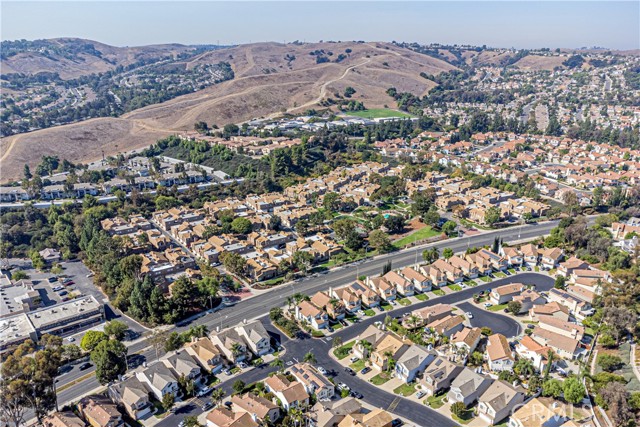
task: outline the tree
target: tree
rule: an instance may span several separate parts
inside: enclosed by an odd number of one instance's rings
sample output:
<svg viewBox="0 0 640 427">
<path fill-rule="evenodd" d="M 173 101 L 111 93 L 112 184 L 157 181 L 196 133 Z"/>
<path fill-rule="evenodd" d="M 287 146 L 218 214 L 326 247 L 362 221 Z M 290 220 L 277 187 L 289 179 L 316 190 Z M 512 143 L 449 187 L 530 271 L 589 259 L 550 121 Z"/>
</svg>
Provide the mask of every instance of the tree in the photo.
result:
<svg viewBox="0 0 640 427">
<path fill-rule="evenodd" d="M 165 340 L 164 348 L 166 352 L 168 352 L 176 350 L 180 348 L 181 348 L 184 343 L 184 342 L 180 334 L 176 332 L 171 332 L 168 336 L 166 342 Z"/>
<path fill-rule="evenodd" d="M 442 231 L 448 235 L 452 235 L 455 230 L 457 226 L 457 223 L 453 221 L 448 221 L 444 223 L 442 227 Z"/>
<path fill-rule="evenodd" d="M 566 191 L 563 195 L 563 202 L 570 210 L 571 215 L 573 215 L 573 210 L 578 206 L 579 202 L 578 203 L 578 198 L 575 192 L 571 191 Z"/>
<path fill-rule="evenodd" d="M 221 402 L 225 395 L 224 389 L 220 388 L 215 388 L 211 393 L 211 400 L 214 406 L 216 406 Z"/>
<path fill-rule="evenodd" d="M 619 342 L 621 337 L 626 331 L 632 329 L 637 320 L 637 316 L 632 310 L 625 307 L 609 306 L 611 307 L 605 307 L 603 311 L 603 321 L 609 328 L 617 342 Z"/>
<path fill-rule="evenodd" d="M 475 351 L 471 354 L 470 359 L 470 364 L 476 366 L 480 366 L 483 364 L 484 358 L 483 354 L 481 352 Z"/>
<path fill-rule="evenodd" d="M 466 411 L 466 407 L 463 402 L 456 402 L 451 405 L 450 409 L 452 414 L 459 418 L 463 416 Z"/>
<path fill-rule="evenodd" d="M 308 351 L 304 356 L 303 361 L 309 363 L 316 364 L 317 362 L 317 360 L 315 356 L 312 352 Z"/>
<path fill-rule="evenodd" d="M 343 342 L 342 338 L 339 336 L 335 336 L 332 342 L 332 346 L 333 348 L 337 348 L 342 346 Z"/>
<path fill-rule="evenodd" d="M 599 391 L 598 395 L 605 404 L 613 421 L 615 426 L 631 425 L 629 423 L 633 418 L 633 411 L 629 401 L 630 401 L 630 395 L 626 388 L 623 384 L 614 381 L 607 384 Z"/>
<path fill-rule="evenodd" d="M 618 369 L 622 366 L 622 360 L 619 356 L 603 353 L 605 354 L 599 354 L 597 358 L 597 362 L 604 371 L 608 372 L 612 372 Z"/>
<path fill-rule="evenodd" d="M 442 256 L 446 259 L 447 259 L 451 258 L 454 254 L 453 250 L 450 248 L 445 248 L 442 253 Z"/>
<path fill-rule="evenodd" d="M 499 207 L 493 206 L 486 210 L 484 218 L 484 221 L 487 225 L 492 226 L 501 220 L 501 211 Z"/>
<path fill-rule="evenodd" d="M 222 252 L 220 255 L 220 259 L 226 269 L 232 273 L 242 275 L 244 274 L 246 265 L 246 260 L 240 255 L 234 252 Z"/>
<path fill-rule="evenodd" d="M 284 367 L 284 362 L 281 358 L 277 357 L 268 365 L 272 367 L 278 368 L 278 370 L 282 370 Z"/>
<path fill-rule="evenodd" d="M 269 224 L 269 229 L 276 231 L 279 231 L 282 227 L 282 221 L 281 217 L 275 214 L 274 214 L 270 217 Z"/>
<path fill-rule="evenodd" d="M 198 420 L 197 416 L 193 415 L 189 416 L 187 416 L 183 419 L 184 427 L 202 427 L 202 424 L 199 423 Z"/>
<path fill-rule="evenodd" d="M 242 393 L 244 390 L 246 385 L 244 381 L 240 380 L 237 380 L 233 383 L 232 388 L 236 394 L 237 393 Z"/>
<path fill-rule="evenodd" d="M 295 251 L 292 258 L 293 263 L 300 272 L 301 270 L 305 275 L 312 264 L 313 260 L 313 256 L 309 252 L 305 251 Z"/>
<path fill-rule="evenodd" d="M 542 395 L 546 397 L 558 398 L 562 395 L 563 391 L 562 383 L 555 379 L 548 379 L 543 383 L 542 388 Z"/>
<path fill-rule="evenodd" d="M 384 222 L 385 227 L 388 229 L 390 233 L 397 233 L 401 232 L 404 228 L 404 224 L 405 220 L 402 216 L 394 215 L 389 215 Z"/>
<path fill-rule="evenodd" d="M 555 278 L 554 288 L 559 289 L 565 289 L 565 277 L 563 276 L 559 276 Z"/>
<path fill-rule="evenodd" d="M 82 351 L 76 344 L 72 344 L 62 346 L 62 353 L 61 357 L 62 362 L 66 363 L 72 361 L 74 361 L 82 357 Z"/>
<path fill-rule="evenodd" d="M 101 384 L 106 384 L 117 379 L 126 372 L 127 366 L 127 348 L 120 342 L 116 340 L 106 340 L 99 343 L 91 353 L 91 359 L 94 363 L 96 367 L 96 377 Z"/>
<path fill-rule="evenodd" d="M 507 306 L 507 309 L 513 314 L 519 314 L 522 308 L 522 304 L 520 302 L 516 301 L 510 301 Z"/>
<path fill-rule="evenodd" d="M 28 164 L 24 164 L 23 173 L 24 180 L 28 181 L 31 180 L 33 176 L 30 170 L 30 168 Z"/>
<path fill-rule="evenodd" d="M 167 393 L 162 396 L 162 400 L 161 403 L 163 408 L 167 411 L 174 405 L 175 401 L 175 396 L 171 393 Z"/>
<path fill-rule="evenodd" d="M 252 229 L 252 224 L 250 220 L 246 218 L 240 217 L 234 219 L 231 224 L 233 231 L 239 234 L 245 234 L 245 235 L 250 233 Z"/>
<path fill-rule="evenodd" d="M 437 249 L 438 248 L 432 247 L 434 248 L 425 249 L 422 254 L 423 260 L 428 263 L 432 263 L 436 261 L 439 257 L 439 253 Z"/>
<path fill-rule="evenodd" d="M 125 323 L 115 320 L 105 323 L 104 331 L 108 336 L 119 341 L 121 341 L 124 339 L 126 331 L 128 330 L 128 326 Z"/>
<path fill-rule="evenodd" d="M 570 377 L 565 380 L 563 386 L 564 397 L 567 402 L 575 404 L 579 403 L 584 399 L 585 395 L 585 389 L 583 385 L 578 378 L 574 376 L 575 377 Z"/>
<path fill-rule="evenodd" d="M 91 351 L 96 348 L 98 344 L 109 339 L 109 336 L 104 332 L 100 331 L 88 330 L 84 335 L 81 341 L 80 346 L 83 350 L 87 351 Z"/>
<path fill-rule="evenodd" d="M 323 207 L 327 210 L 331 212 L 333 212 L 337 211 L 340 205 L 340 195 L 334 192 L 329 192 L 324 195 L 323 200 Z"/>
<path fill-rule="evenodd" d="M 388 235 L 380 230 L 375 230 L 370 233 L 368 238 L 369 244 L 373 249 L 377 250 L 381 253 L 384 253 L 390 250 L 392 246 Z"/>
</svg>

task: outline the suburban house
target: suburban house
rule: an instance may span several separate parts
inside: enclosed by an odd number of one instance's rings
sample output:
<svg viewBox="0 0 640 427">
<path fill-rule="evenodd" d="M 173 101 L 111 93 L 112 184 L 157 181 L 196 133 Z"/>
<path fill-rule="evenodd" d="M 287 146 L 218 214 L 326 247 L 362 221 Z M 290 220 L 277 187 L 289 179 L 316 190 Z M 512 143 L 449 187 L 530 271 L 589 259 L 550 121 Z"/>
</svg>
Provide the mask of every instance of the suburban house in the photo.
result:
<svg viewBox="0 0 640 427">
<path fill-rule="evenodd" d="M 453 363 L 441 356 L 437 356 L 434 361 L 427 366 L 423 374 L 422 388 L 430 395 L 434 395 L 441 391 L 449 388 L 452 382 L 464 368 L 461 366 Z"/>
<path fill-rule="evenodd" d="M 424 326 L 437 320 L 442 319 L 450 315 L 453 311 L 453 307 L 447 304 L 438 304 L 426 307 L 421 309 L 413 310 L 410 315 L 417 317 L 420 321 L 420 325 Z"/>
<path fill-rule="evenodd" d="M 122 415 L 117 409 L 116 405 L 103 395 L 91 395 L 83 398 L 77 403 L 78 410 L 85 421 L 93 427 L 117 427 L 124 426 Z"/>
<path fill-rule="evenodd" d="M 176 378 L 179 378 L 183 376 L 187 379 L 194 381 L 195 385 L 199 385 L 202 379 L 201 368 L 199 364 L 185 351 L 180 351 L 175 353 L 167 358 L 161 361 L 169 368 Z"/>
<path fill-rule="evenodd" d="M 395 286 L 388 282 L 382 277 L 370 278 L 372 277 L 366 277 L 366 284 L 380 295 L 380 297 L 386 301 L 392 301 L 396 299 L 397 290 L 396 290 Z"/>
<path fill-rule="evenodd" d="M 272 422 L 277 421 L 281 416 L 279 406 L 269 400 L 254 393 L 246 393 L 242 395 L 233 395 L 231 398 L 233 412 L 246 412 L 257 422 L 264 422 L 266 416 Z"/>
<path fill-rule="evenodd" d="M 213 373 L 219 372 L 223 366 L 222 352 L 212 342 L 208 337 L 203 337 L 186 344 L 186 352 L 190 354 L 204 369 Z"/>
<path fill-rule="evenodd" d="M 531 336 L 533 338 L 542 345 L 552 348 L 556 354 L 565 359 L 570 360 L 580 359 L 586 352 L 586 351 L 579 341 L 557 333 L 541 328 L 535 328 Z"/>
<path fill-rule="evenodd" d="M 389 333 L 385 332 L 373 325 L 370 325 L 364 332 L 360 334 L 355 343 L 352 349 L 354 356 L 358 357 L 362 359 L 367 359 L 370 355 L 370 349 L 374 349 L 379 341 Z"/>
<path fill-rule="evenodd" d="M 313 427 L 333 427 L 337 426 L 350 414 L 357 414 L 362 412 L 362 405 L 357 400 L 352 397 L 348 397 L 339 400 L 329 401 L 319 401 L 313 406 L 309 415 L 310 425 Z"/>
<path fill-rule="evenodd" d="M 589 268 L 589 264 L 585 262 L 574 256 L 573 256 L 563 262 L 561 262 L 558 268 L 557 272 L 562 275 L 566 278 L 569 278 L 575 270 L 580 270 Z"/>
<path fill-rule="evenodd" d="M 575 323 L 556 318 L 552 316 L 544 316 L 539 319 L 539 323 L 538 327 L 576 340 L 581 340 L 584 334 L 584 327 Z"/>
<path fill-rule="evenodd" d="M 325 311 L 331 319 L 337 320 L 345 318 L 346 312 L 345 307 L 346 305 L 344 300 L 341 301 L 342 298 L 331 296 L 334 294 L 330 287 L 329 292 L 319 291 L 311 297 L 311 303 Z M 354 299 L 349 292 L 346 296 L 349 303 L 354 305 L 349 307 L 349 311 L 352 311 L 352 307 L 360 306 L 360 299 L 356 295 Z"/>
<path fill-rule="evenodd" d="M 511 414 L 513 409 L 524 401 L 525 395 L 524 390 L 520 387 L 515 387 L 504 381 L 497 380 L 492 383 L 484 393 L 483 392 L 478 400 L 478 413 L 480 417 L 491 425 L 497 424 Z"/>
<path fill-rule="evenodd" d="M 539 259 L 539 255 L 538 250 L 536 246 L 532 244 L 528 244 L 521 246 L 520 251 L 522 254 L 524 263 L 531 268 L 537 266 Z"/>
<path fill-rule="evenodd" d="M 59 412 L 55 412 L 45 417 L 42 421 L 42 427 L 84 427 L 86 426 L 85 422 L 71 411 L 63 411 Z"/>
<path fill-rule="evenodd" d="M 130 417 L 135 420 L 143 419 L 154 412 L 154 406 L 150 403 L 149 396 L 149 390 L 145 384 L 140 381 L 135 377 L 131 377 L 121 382 L 117 382 L 107 388 L 109 396 L 113 402 L 122 406 Z"/>
<path fill-rule="evenodd" d="M 382 409 L 375 409 L 366 413 L 358 412 L 360 413 L 353 413 L 346 415 L 344 419 L 338 424 L 338 427 L 392 427 L 393 416 L 388 412 Z"/>
<path fill-rule="evenodd" d="M 55 249 L 51 248 L 45 248 L 39 252 L 39 254 L 44 260 L 47 264 L 55 263 L 56 262 L 60 261 L 61 257 L 61 252 Z"/>
<path fill-rule="evenodd" d="M 166 394 L 170 394 L 177 398 L 180 392 L 177 376 L 163 363 L 159 362 L 148 367 L 144 370 L 136 373 L 136 377 L 149 388 L 157 400 L 162 401 L 163 396 Z"/>
<path fill-rule="evenodd" d="M 297 320 L 306 322 L 311 325 L 316 330 L 323 329 L 328 327 L 329 321 L 328 314 L 323 310 L 317 307 L 308 301 L 301 301 L 296 307 L 295 315 Z"/>
<path fill-rule="evenodd" d="M 413 382 L 417 375 L 424 371 L 425 367 L 435 359 L 435 355 L 427 350 L 424 346 L 418 345 L 411 345 L 396 361 L 396 365 L 395 369 L 396 377 L 407 383 Z"/>
<path fill-rule="evenodd" d="M 348 286 L 352 293 L 356 294 L 360 299 L 362 304 L 366 306 L 371 308 L 379 306 L 381 299 L 379 294 L 372 289 L 365 285 L 362 281 L 359 280 L 352 283 Z"/>
<path fill-rule="evenodd" d="M 381 371 L 387 370 L 390 358 L 397 361 L 401 356 L 411 346 L 393 334 L 388 333 L 378 342 L 376 344 L 369 357 L 373 367 Z"/>
<path fill-rule="evenodd" d="M 400 274 L 406 279 L 412 282 L 415 290 L 422 292 L 426 292 L 431 290 L 432 284 L 430 279 L 426 276 L 417 270 L 411 267 L 406 267 L 400 271 Z"/>
<path fill-rule="evenodd" d="M 443 259 L 439 259 L 432 263 L 430 267 L 440 270 L 447 280 L 454 283 L 458 283 L 464 280 L 464 276 L 462 270 L 454 266 L 447 261 Z"/>
<path fill-rule="evenodd" d="M 567 321 L 569 320 L 569 309 L 565 306 L 555 301 L 553 302 L 549 302 L 543 305 L 533 306 L 529 311 L 529 316 L 532 321 L 538 321 L 541 316 L 552 316 L 559 319 Z"/>
<path fill-rule="evenodd" d="M 292 408 L 297 408 L 308 404 L 310 397 L 305 388 L 299 381 L 291 381 L 284 375 L 279 373 L 267 378 L 264 382 L 267 391 L 273 393 L 280 401 L 284 409 L 288 411 Z"/>
<path fill-rule="evenodd" d="M 561 412 L 564 413 L 564 410 L 560 411 L 561 407 L 555 412 L 548 406 L 544 404 L 537 398 L 533 398 L 523 405 L 518 408 L 510 417 L 508 427 L 556 427 L 578 425 L 574 423 L 568 423 L 569 419 L 566 415 L 562 415 Z M 556 408 L 555 405 L 551 407 Z"/>
<path fill-rule="evenodd" d="M 232 410 L 222 407 L 216 408 L 209 412 L 206 417 L 206 427 L 258 427 L 259 425 L 248 412 L 240 411 L 242 412 L 233 412 Z"/>
<path fill-rule="evenodd" d="M 460 330 L 454 334 L 450 338 L 450 343 L 455 346 L 457 350 L 464 349 L 467 355 L 472 354 L 477 347 L 480 341 L 482 334 L 481 329 L 477 327 L 470 328 L 465 326 Z"/>
<path fill-rule="evenodd" d="M 316 370 L 313 366 L 308 363 L 299 363 L 292 366 L 289 371 L 296 379 L 296 380 L 302 384 L 309 395 L 315 395 L 317 400 L 328 400 L 332 399 L 335 393 L 335 387 L 325 376 Z"/>
<path fill-rule="evenodd" d="M 426 325 L 427 328 L 431 329 L 440 336 L 444 336 L 449 337 L 454 334 L 460 331 L 464 328 L 464 320 L 462 316 L 451 314 L 445 317 L 434 321 Z"/>
<path fill-rule="evenodd" d="M 434 285 L 438 287 L 442 287 L 447 285 L 447 279 L 444 273 L 443 274 L 440 270 L 429 265 L 420 266 L 420 272 L 431 281 L 432 285 Z"/>
<path fill-rule="evenodd" d="M 515 360 L 505 336 L 501 334 L 493 334 L 488 337 L 486 351 L 486 357 L 490 370 L 495 372 L 497 371 L 512 370 Z"/>
<path fill-rule="evenodd" d="M 271 340 L 270 335 L 259 320 L 254 321 L 240 325 L 235 328 L 239 335 L 244 338 L 244 339 L 252 353 L 258 357 L 266 354 L 271 351 Z"/>
<path fill-rule="evenodd" d="M 515 349 L 516 353 L 522 358 L 526 359 L 532 362 L 533 367 L 539 372 L 543 372 L 548 362 L 548 357 L 549 351 L 553 351 L 550 347 L 544 346 L 539 343 L 529 336 L 526 335 L 516 344 Z"/>
<path fill-rule="evenodd" d="M 467 407 L 473 404 L 487 389 L 492 384 L 493 380 L 478 373 L 468 368 L 464 368 L 452 382 L 447 396 L 450 403 L 461 402 Z"/>
<path fill-rule="evenodd" d="M 562 249 L 558 248 L 546 248 L 540 250 L 540 263 L 543 268 L 549 270 L 553 269 L 559 266 L 559 264 L 563 257 L 564 253 Z"/>
<path fill-rule="evenodd" d="M 519 313 L 525 313 L 529 311 L 533 306 L 538 305 L 542 305 L 546 303 L 546 300 L 539 294 L 535 291 L 531 289 L 525 289 L 518 295 L 513 296 L 512 299 L 514 301 L 520 303 L 521 307 Z"/>
<path fill-rule="evenodd" d="M 490 298 L 491 302 L 498 305 L 507 303 L 511 301 L 513 297 L 520 294 L 525 288 L 523 284 L 519 283 L 513 283 L 505 285 L 493 289 L 490 294 Z"/>
<path fill-rule="evenodd" d="M 461 257 L 455 255 L 448 259 L 448 263 L 461 271 L 463 275 L 470 279 L 476 279 L 479 275 L 479 270 L 477 266 L 473 263 Z"/>
<path fill-rule="evenodd" d="M 482 258 L 488 261 L 493 269 L 497 271 L 506 270 L 508 267 L 507 259 L 498 254 L 495 253 L 487 249 L 480 249 L 476 254 L 477 256 Z"/>
<path fill-rule="evenodd" d="M 568 292 L 553 288 L 548 291 L 548 302 L 556 302 L 567 307 L 571 315 L 580 320 L 584 319 L 587 316 L 591 315 L 594 311 L 591 305 L 591 303 L 575 295 Z"/>
<path fill-rule="evenodd" d="M 510 247 L 501 247 L 499 253 L 506 259 L 509 266 L 515 267 L 519 267 L 523 264 L 524 260 L 523 256 L 516 248 Z"/>
<path fill-rule="evenodd" d="M 487 259 L 481 256 L 477 253 L 473 253 L 471 254 L 466 254 L 465 259 L 476 267 L 478 271 L 479 275 L 486 275 L 492 273 L 493 269 L 491 262 Z"/>
<path fill-rule="evenodd" d="M 210 339 L 215 346 L 220 349 L 227 360 L 233 363 L 237 363 L 246 360 L 250 355 L 247 349 L 247 345 L 244 340 L 234 328 L 230 328 L 210 335 Z"/>
<path fill-rule="evenodd" d="M 392 270 L 385 274 L 383 277 L 387 282 L 391 284 L 396 288 L 396 292 L 404 296 L 412 296 L 415 292 L 415 288 L 412 282 L 399 274 L 395 271 Z"/>
</svg>

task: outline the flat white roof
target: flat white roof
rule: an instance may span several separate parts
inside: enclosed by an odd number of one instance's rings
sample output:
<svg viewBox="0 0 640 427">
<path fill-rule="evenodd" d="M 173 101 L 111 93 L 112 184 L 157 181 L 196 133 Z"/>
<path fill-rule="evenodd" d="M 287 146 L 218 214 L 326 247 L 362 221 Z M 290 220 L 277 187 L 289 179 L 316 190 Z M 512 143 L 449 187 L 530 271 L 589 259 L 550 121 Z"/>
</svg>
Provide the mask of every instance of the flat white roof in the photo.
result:
<svg viewBox="0 0 640 427">
<path fill-rule="evenodd" d="M 27 315 L 23 313 L 1 319 L 0 320 L 0 347 L 14 342 L 18 342 L 30 337 L 30 336 L 36 332 Z"/>
</svg>

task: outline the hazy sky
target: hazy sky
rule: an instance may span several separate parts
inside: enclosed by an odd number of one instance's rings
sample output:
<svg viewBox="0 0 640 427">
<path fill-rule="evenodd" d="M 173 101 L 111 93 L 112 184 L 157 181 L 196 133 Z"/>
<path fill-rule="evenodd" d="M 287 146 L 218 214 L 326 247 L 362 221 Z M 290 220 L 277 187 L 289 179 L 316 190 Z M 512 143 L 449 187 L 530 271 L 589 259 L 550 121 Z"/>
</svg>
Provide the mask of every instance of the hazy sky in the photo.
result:
<svg viewBox="0 0 640 427">
<path fill-rule="evenodd" d="M 59 2 L 1 1 L 1 35 L 3 40 L 67 37 L 81 37 L 119 46 L 127 46 L 175 42 L 186 44 L 233 44 L 261 41 L 328 40 L 406 41 L 451 43 L 523 48 L 599 46 L 618 49 L 640 48 L 640 1 L 538 1 L 534 2 L 518 1 L 381 2 L 361 1 L 301 1 L 281 2 L 259 1 L 212 2 L 144 1 L 135 2 L 103 1 Z"/>
</svg>

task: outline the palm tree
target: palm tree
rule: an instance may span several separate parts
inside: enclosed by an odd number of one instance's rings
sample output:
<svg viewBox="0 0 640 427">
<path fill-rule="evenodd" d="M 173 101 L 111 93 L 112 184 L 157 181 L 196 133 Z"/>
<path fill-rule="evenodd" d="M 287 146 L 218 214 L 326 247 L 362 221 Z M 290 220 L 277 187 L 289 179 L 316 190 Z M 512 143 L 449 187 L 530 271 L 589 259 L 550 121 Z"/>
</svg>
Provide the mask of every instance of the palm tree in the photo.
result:
<svg viewBox="0 0 640 427">
<path fill-rule="evenodd" d="M 547 365 L 545 366 L 544 375 L 544 380 L 548 379 L 552 366 L 554 360 L 556 360 L 556 356 L 555 352 L 551 349 L 549 349 L 546 354 L 547 360 Z"/>
<path fill-rule="evenodd" d="M 310 351 L 304 355 L 303 361 L 309 363 L 316 364 L 317 362 L 317 360 L 314 354 Z"/>
<path fill-rule="evenodd" d="M 393 358 L 393 353 L 390 351 L 385 351 L 383 354 L 384 356 L 387 360 L 387 365 L 386 369 L 387 373 L 390 373 L 395 366 L 395 361 Z"/>
<path fill-rule="evenodd" d="M 371 352 L 373 348 L 373 344 L 371 342 L 364 340 L 360 341 L 359 342 L 359 343 L 363 350 L 363 355 L 364 357 L 366 353 L 367 358 Z"/>
<path fill-rule="evenodd" d="M 236 357 L 243 353 L 243 349 L 241 344 L 236 342 L 232 344 L 231 351 L 234 357 Z"/>
<path fill-rule="evenodd" d="M 212 391 L 211 396 L 211 401 L 214 406 L 214 407 L 218 406 L 224 397 L 225 393 L 222 388 L 217 388 Z"/>
<path fill-rule="evenodd" d="M 408 317 L 407 322 L 408 325 L 412 325 L 412 329 L 418 328 L 417 327 L 420 321 L 420 318 L 417 316 L 413 314 L 412 314 Z"/>
<path fill-rule="evenodd" d="M 285 364 L 284 364 L 283 360 L 279 358 L 275 358 L 270 364 L 271 367 L 275 367 L 279 369 L 277 370 L 281 370 L 283 369 Z"/>
<path fill-rule="evenodd" d="M 201 325 L 192 326 L 189 331 L 189 334 L 193 337 L 201 338 L 206 336 L 209 332 L 208 328 L 205 324 L 201 324 Z"/>
<path fill-rule="evenodd" d="M 287 296 L 289 297 L 286 297 L 286 301 L 288 308 L 288 309 L 290 312 L 293 305 L 294 301 L 294 300 L 291 296 Z"/>
</svg>

